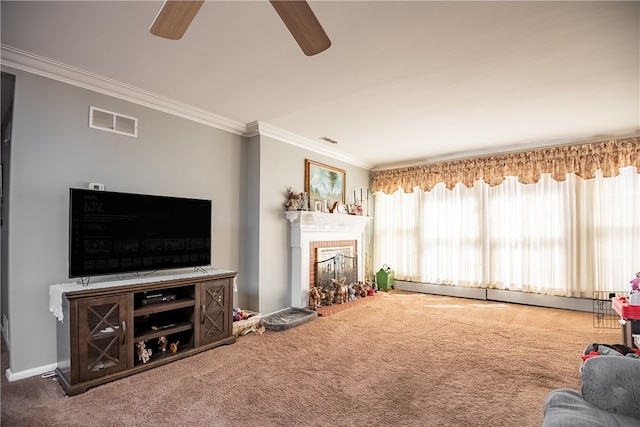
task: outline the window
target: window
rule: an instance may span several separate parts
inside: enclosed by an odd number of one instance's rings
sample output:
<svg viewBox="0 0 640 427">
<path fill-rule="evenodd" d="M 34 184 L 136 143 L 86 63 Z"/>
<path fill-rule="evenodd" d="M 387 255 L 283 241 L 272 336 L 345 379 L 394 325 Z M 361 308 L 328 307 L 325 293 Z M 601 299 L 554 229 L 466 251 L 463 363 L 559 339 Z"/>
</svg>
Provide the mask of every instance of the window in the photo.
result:
<svg viewBox="0 0 640 427">
<path fill-rule="evenodd" d="M 617 177 L 603 178 L 601 172 L 592 180 L 585 180 L 570 174 L 565 181 L 558 182 L 545 174 L 536 184 L 520 184 L 515 177 L 508 177 L 502 184 L 492 187 L 478 180 L 471 189 L 459 184 L 451 191 L 442 184 L 438 184 L 428 193 L 417 188 L 410 194 L 399 191 L 391 195 L 375 194 L 375 236 L 374 263 L 392 265 L 397 279 L 462 286 L 497 288 L 553 295 L 590 297 L 597 290 L 627 291 L 630 281 L 640 269 L 640 176 L 634 167 L 626 167 Z"/>
</svg>

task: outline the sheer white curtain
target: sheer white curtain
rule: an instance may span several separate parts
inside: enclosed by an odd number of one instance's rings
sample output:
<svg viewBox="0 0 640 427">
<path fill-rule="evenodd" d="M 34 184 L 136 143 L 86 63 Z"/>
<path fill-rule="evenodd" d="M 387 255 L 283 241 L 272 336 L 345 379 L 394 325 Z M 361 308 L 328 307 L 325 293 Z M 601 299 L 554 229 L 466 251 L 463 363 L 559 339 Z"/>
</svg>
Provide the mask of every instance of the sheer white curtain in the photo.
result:
<svg viewBox="0 0 640 427">
<path fill-rule="evenodd" d="M 421 245 L 422 239 L 422 223 L 423 218 L 421 206 L 421 197 L 424 193 L 418 190 L 412 193 L 405 193 L 400 190 L 390 196 L 381 192 L 374 196 L 374 271 L 378 270 L 385 264 L 396 272 L 395 277 L 399 279 L 413 281 L 424 281 L 422 267 L 423 249 Z"/>
<path fill-rule="evenodd" d="M 574 255 L 575 248 L 571 224 L 577 224 L 576 211 L 572 209 L 575 199 L 574 177 L 562 182 L 555 182 L 547 173 L 535 184 L 520 184 L 515 177 L 508 177 L 503 184 L 488 189 L 485 229 L 486 240 L 484 253 L 488 267 L 484 274 L 488 287 L 560 295 L 573 286 L 572 272 L 576 259 Z"/>
<path fill-rule="evenodd" d="M 422 260 L 423 281 L 430 282 L 473 287 L 482 285 L 483 260 L 482 255 L 482 185 L 478 184 L 471 188 L 467 188 L 461 184 L 456 185 L 453 189 L 449 191 L 443 183 L 436 185 L 430 192 L 424 193 L 422 226 L 424 250 Z"/>
<path fill-rule="evenodd" d="M 501 185 L 490 187 L 479 180 L 471 189 L 460 185 L 449 191 L 441 183 L 428 193 L 417 188 L 409 195 L 400 190 L 391 195 L 376 192 L 374 224 L 374 266 L 386 264 L 394 269 L 398 279 L 472 287 L 486 287 L 555 295 L 591 297 L 596 290 L 628 291 L 628 283 L 640 269 L 640 176 L 634 167 L 626 167 L 617 177 L 605 178 L 599 172 L 594 179 L 586 180 L 570 175 L 562 182 L 553 181 L 547 174 L 537 184 L 520 184 L 515 177 L 509 177 Z"/>
<path fill-rule="evenodd" d="M 469 286 L 481 286 L 482 260 L 481 231 L 481 208 L 480 204 L 482 187 L 479 185 L 469 189 L 460 184 L 450 191 L 442 184 L 437 184 L 431 192 L 423 192 L 417 187 L 413 193 L 405 193 L 400 189 L 390 196 L 380 192 L 374 196 L 374 266 L 378 268 L 384 264 L 394 269 L 396 278 L 404 280 L 421 281 Z"/>
<path fill-rule="evenodd" d="M 583 239 L 580 243 L 583 262 L 580 266 L 578 273 L 581 283 L 581 289 L 589 295 L 594 291 L 620 290 L 629 291 L 629 282 L 640 269 L 640 175 L 632 166 L 620 170 L 619 176 L 611 178 L 603 178 L 600 171 L 593 180 L 579 180 L 580 206 L 585 218 L 583 229 L 579 237 Z"/>
</svg>

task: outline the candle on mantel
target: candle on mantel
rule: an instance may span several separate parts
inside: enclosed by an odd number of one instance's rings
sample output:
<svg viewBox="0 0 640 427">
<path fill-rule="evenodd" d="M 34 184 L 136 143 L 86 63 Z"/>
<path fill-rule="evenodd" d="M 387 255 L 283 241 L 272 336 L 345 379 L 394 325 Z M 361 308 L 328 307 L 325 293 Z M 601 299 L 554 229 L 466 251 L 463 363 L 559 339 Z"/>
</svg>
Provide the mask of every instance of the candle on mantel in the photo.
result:
<svg viewBox="0 0 640 427">
<path fill-rule="evenodd" d="M 356 191 L 354 188 L 354 192 L 353 201 L 355 205 L 356 202 Z"/>
<path fill-rule="evenodd" d="M 363 199 L 363 190 L 361 187 L 360 192 L 360 197 L 361 195 L 360 199 L 360 203 L 362 203 Z"/>
</svg>

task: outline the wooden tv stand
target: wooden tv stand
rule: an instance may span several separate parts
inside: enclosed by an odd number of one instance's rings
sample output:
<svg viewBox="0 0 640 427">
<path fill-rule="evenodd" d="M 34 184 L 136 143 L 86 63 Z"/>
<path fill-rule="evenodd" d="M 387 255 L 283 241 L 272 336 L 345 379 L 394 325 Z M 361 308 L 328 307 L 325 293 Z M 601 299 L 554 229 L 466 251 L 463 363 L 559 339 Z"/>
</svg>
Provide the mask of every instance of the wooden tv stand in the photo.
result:
<svg viewBox="0 0 640 427">
<path fill-rule="evenodd" d="M 58 366 L 56 370 L 61 385 L 69 396 L 85 392 L 88 388 L 118 379 L 192 355 L 218 346 L 235 342 L 235 338 L 232 334 L 232 303 L 233 282 L 237 273 L 223 270 L 218 270 L 184 278 L 156 279 L 147 278 L 138 282 L 129 280 L 122 286 L 108 286 L 90 285 L 77 290 L 65 291 L 62 298 L 63 321 L 57 323 L 57 342 Z M 140 357 L 136 344 L 143 341 L 147 349 L 151 349 L 151 355 L 147 361 Z M 161 336 L 167 339 L 166 350 L 162 352 Z M 171 352 L 171 343 L 177 343 L 177 351 Z"/>
</svg>

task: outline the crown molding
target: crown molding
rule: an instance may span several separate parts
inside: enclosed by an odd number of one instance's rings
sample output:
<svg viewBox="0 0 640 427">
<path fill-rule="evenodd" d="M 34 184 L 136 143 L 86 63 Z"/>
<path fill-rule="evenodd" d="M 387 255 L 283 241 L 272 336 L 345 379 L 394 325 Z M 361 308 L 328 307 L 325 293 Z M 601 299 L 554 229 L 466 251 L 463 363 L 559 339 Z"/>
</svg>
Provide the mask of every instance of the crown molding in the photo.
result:
<svg viewBox="0 0 640 427">
<path fill-rule="evenodd" d="M 3 66 L 7 66 L 58 81 L 113 97 L 207 125 L 236 134 L 245 136 L 246 132 L 245 124 L 206 111 L 135 87 L 46 58 L 2 44 L 0 57 Z"/>
<path fill-rule="evenodd" d="M 359 159 L 328 147 L 323 143 L 306 138 L 262 122 L 256 121 L 246 124 L 215 114 L 145 90 L 43 57 L 0 43 L 0 60 L 2 65 L 89 90 L 140 105 L 249 138 L 258 135 L 262 135 L 357 166 L 370 170 L 372 166 L 364 163 Z"/>
<path fill-rule="evenodd" d="M 369 164 L 362 162 L 362 160 L 327 146 L 328 142 L 322 142 L 309 139 L 277 127 L 258 121 L 254 121 L 247 124 L 247 137 L 259 135 L 270 137 L 278 140 L 331 158 L 340 161 L 369 170 L 371 170 L 373 166 Z"/>
</svg>

